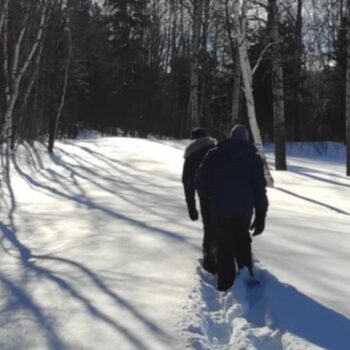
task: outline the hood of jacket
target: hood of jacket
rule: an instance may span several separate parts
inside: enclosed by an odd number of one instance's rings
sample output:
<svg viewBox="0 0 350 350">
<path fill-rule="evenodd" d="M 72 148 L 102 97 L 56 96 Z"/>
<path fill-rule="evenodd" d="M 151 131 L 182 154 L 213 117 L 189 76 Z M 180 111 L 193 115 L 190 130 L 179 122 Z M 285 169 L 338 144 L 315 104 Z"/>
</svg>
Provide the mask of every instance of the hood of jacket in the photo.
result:
<svg viewBox="0 0 350 350">
<path fill-rule="evenodd" d="M 208 136 L 206 136 L 197 139 L 193 141 L 186 147 L 184 155 L 184 158 L 187 158 L 194 153 L 204 147 L 214 146 L 217 144 L 216 140 Z"/>
<path fill-rule="evenodd" d="M 255 147 L 251 142 L 244 140 L 238 140 L 229 138 L 219 143 L 217 147 L 219 151 L 226 155 L 227 157 L 233 161 L 236 161 L 251 157 L 257 153 L 257 151 Z"/>
</svg>

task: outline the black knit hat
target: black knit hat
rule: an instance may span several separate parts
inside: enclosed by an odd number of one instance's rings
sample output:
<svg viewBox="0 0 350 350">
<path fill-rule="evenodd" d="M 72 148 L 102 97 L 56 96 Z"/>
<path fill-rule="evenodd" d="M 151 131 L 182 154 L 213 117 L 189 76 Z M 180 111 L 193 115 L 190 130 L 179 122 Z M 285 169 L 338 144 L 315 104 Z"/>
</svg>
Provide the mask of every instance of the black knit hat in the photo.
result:
<svg viewBox="0 0 350 350">
<path fill-rule="evenodd" d="M 196 139 L 207 136 L 207 135 L 204 129 L 202 128 L 195 128 L 197 129 L 192 130 L 191 137 L 193 140 Z"/>
<path fill-rule="evenodd" d="M 238 124 L 232 128 L 232 129 L 230 133 L 230 138 L 236 140 L 240 140 L 249 141 L 249 133 L 246 127 L 242 125 Z"/>
</svg>

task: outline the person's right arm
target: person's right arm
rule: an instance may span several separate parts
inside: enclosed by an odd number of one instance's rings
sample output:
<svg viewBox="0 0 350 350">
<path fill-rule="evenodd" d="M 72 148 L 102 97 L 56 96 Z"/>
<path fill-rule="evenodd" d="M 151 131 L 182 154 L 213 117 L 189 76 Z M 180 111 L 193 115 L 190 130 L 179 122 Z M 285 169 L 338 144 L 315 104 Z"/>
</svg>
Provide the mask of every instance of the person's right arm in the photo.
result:
<svg viewBox="0 0 350 350">
<path fill-rule="evenodd" d="M 261 157 L 257 155 L 257 159 L 256 164 L 253 175 L 253 183 L 255 199 L 255 217 L 251 228 L 254 230 L 253 235 L 257 235 L 261 234 L 264 230 L 265 226 L 265 221 L 269 203 L 268 204 L 268 200 L 266 190 L 267 183 L 266 182 L 263 163 Z"/>
</svg>

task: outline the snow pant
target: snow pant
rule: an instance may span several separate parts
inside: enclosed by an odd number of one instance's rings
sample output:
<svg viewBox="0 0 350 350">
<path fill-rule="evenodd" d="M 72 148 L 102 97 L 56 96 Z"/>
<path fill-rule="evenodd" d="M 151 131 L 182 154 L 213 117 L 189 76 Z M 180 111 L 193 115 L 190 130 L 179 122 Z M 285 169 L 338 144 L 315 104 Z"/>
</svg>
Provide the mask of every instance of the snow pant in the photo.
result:
<svg viewBox="0 0 350 350">
<path fill-rule="evenodd" d="M 215 235 L 213 222 L 211 214 L 210 202 L 208 198 L 200 197 L 200 205 L 204 231 L 202 247 L 203 255 L 203 268 L 207 271 L 213 274 L 217 273 L 217 256 L 215 240 Z"/>
<path fill-rule="evenodd" d="M 238 268 L 247 267 L 251 275 L 253 274 L 252 254 L 251 245 L 251 239 L 249 231 L 251 218 L 240 218 L 238 219 L 224 219 L 216 221 L 216 231 L 217 257 L 218 261 L 217 266 L 217 289 L 220 291 L 226 291 L 233 285 L 236 273 L 236 263 Z"/>
</svg>

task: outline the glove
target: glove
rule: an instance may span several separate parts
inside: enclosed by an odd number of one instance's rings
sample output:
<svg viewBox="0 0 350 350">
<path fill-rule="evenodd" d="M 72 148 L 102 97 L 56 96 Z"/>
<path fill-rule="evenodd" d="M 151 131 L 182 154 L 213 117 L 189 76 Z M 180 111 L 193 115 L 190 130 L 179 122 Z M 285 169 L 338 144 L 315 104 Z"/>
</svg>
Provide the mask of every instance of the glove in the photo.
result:
<svg viewBox="0 0 350 350">
<path fill-rule="evenodd" d="M 192 221 L 194 221 L 198 220 L 198 213 L 195 207 L 190 207 L 188 208 L 189 216 L 190 217 Z"/>
<path fill-rule="evenodd" d="M 251 229 L 254 230 L 252 236 L 260 235 L 264 230 L 265 226 L 265 216 L 259 215 L 257 215 L 254 220 L 251 226 Z"/>
</svg>

